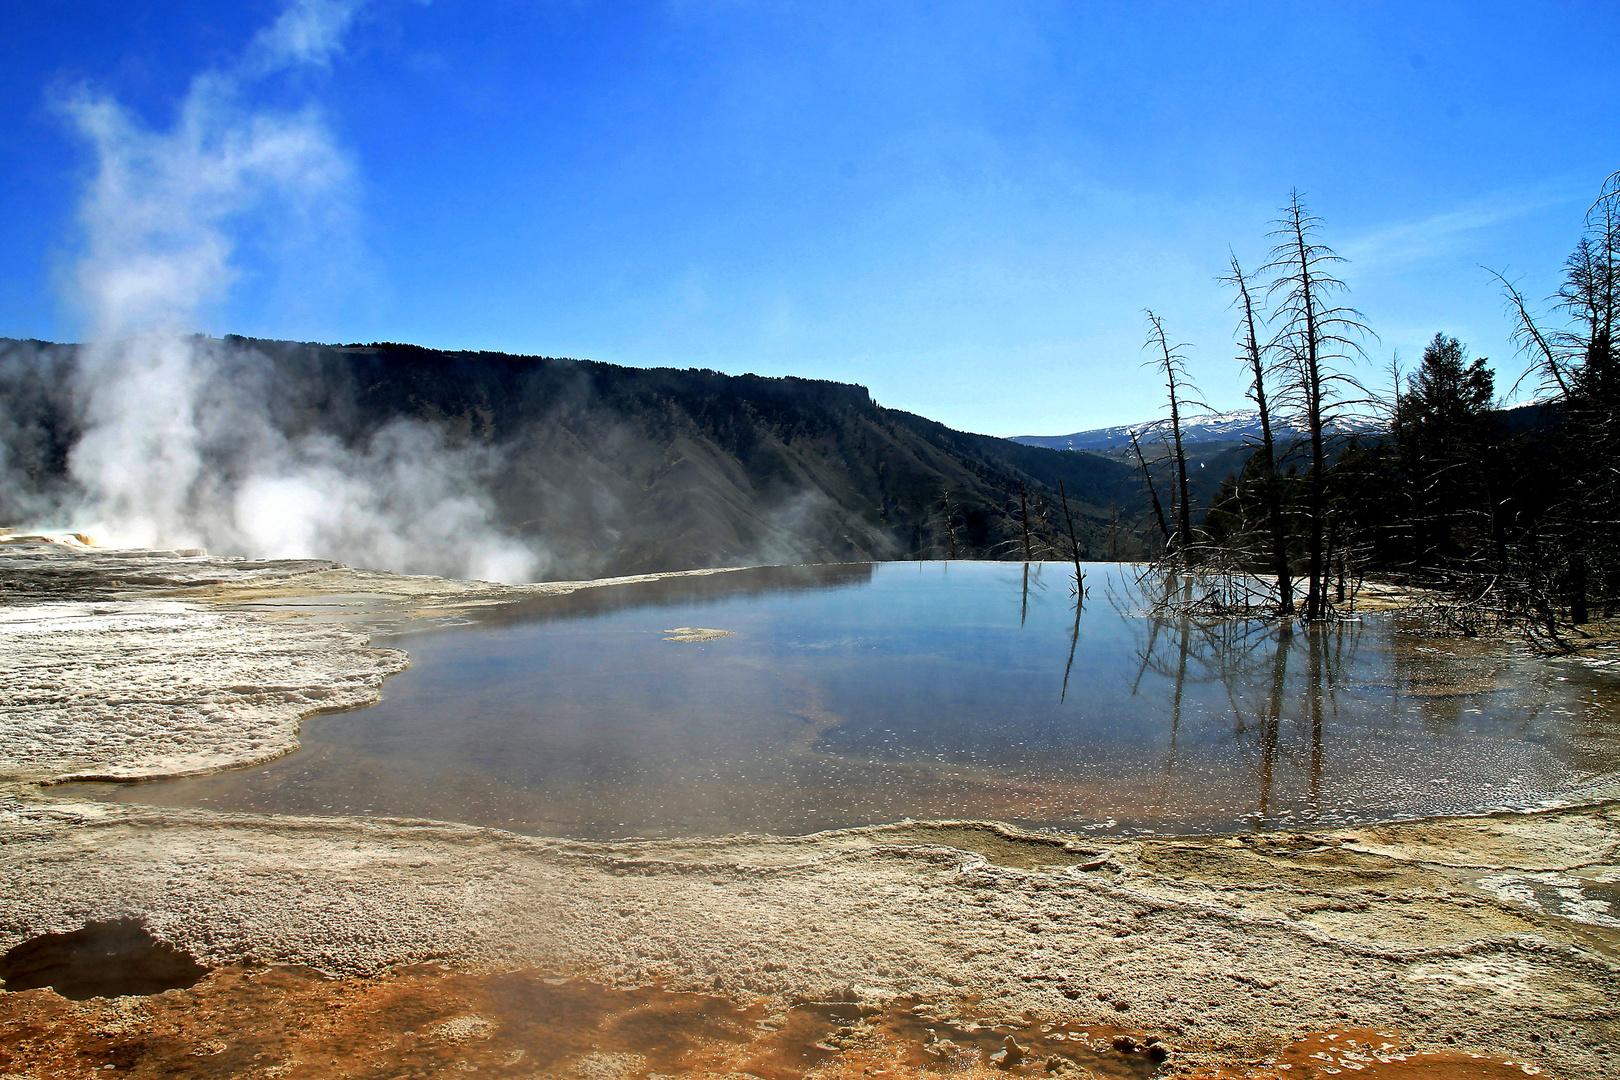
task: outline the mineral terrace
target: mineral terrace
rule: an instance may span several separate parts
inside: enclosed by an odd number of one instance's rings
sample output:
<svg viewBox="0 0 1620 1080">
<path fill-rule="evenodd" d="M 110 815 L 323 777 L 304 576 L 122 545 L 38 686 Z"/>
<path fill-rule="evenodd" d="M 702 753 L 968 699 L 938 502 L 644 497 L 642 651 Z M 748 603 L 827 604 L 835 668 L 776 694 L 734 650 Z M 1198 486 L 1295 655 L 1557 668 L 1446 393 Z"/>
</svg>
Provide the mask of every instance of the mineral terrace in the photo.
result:
<svg viewBox="0 0 1620 1080">
<path fill-rule="evenodd" d="M 1612 788 L 1563 809 L 1328 831 L 1142 840 L 1055 837 L 976 822 L 901 824 L 801 837 L 586 843 L 533 838 L 442 822 L 262 817 L 60 800 L 49 785 L 69 779 L 162 777 L 247 765 L 292 749 L 302 717 L 367 704 L 408 657 L 367 645 L 377 627 L 463 620 L 471 610 L 548 592 L 614 587 L 614 581 L 513 587 L 364 572 L 324 563 L 235 561 L 182 552 L 107 552 L 52 538 L 0 543 L 0 950 L 108 920 L 131 919 L 212 970 L 199 984 L 151 996 L 67 1002 L 47 988 L 0 996 L 0 1072 L 41 1075 L 421 1075 L 452 1067 L 504 1076 L 649 1076 L 674 1070 L 780 1076 L 973 1072 L 1312 1076 L 1350 1067 L 1363 1077 L 1548 1075 L 1596 1080 L 1619 1075 L 1620 805 Z M 572 986 L 596 1005 L 569 1005 L 591 1036 L 524 1035 L 523 1017 L 491 996 L 521 984 L 533 1002 Z M 707 1016 L 708 1042 L 664 1037 L 611 1045 L 612 1013 Z M 781 1043 L 818 1001 L 824 1027 L 792 1062 Z M 778 1057 L 751 1055 L 769 1039 Z"/>
</svg>

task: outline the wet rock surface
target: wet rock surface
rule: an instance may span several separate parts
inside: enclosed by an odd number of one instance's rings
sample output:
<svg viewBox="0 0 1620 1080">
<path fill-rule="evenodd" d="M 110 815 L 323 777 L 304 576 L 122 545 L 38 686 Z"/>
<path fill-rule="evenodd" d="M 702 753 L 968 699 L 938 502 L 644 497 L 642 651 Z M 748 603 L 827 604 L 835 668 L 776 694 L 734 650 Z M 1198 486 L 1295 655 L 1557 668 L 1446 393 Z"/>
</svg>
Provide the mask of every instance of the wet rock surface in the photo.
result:
<svg viewBox="0 0 1620 1080">
<path fill-rule="evenodd" d="M 318 572 L 338 569 L 340 564 L 319 560 L 258 560 L 210 557 L 201 549 L 157 550 L 88 547 L 77 534 L 20 535 L 0 529 L 0 603 L 37 603 L 43 601 L 87 601 L 128 598 L 133 591 L 286 582 Z"/>
</svg>

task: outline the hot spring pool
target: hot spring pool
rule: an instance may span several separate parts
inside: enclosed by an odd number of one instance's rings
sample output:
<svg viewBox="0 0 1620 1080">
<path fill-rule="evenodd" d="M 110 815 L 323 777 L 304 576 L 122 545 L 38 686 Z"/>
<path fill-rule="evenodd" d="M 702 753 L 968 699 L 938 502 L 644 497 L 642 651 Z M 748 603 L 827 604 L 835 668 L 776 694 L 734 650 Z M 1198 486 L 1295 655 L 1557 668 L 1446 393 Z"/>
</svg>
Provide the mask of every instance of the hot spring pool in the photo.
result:
<svg viewBox="0 0 1620 1080">
<path fill-rule="evenodd" d="M 1152 621 L 1132 613 L 1129 567 L 1088 566 L 1089 597 L 1077 615 L 1065 565 L 1021 564 L 936 562 L 757 569 L 588 590 L 510 607 L 474 626 L 378 640 L 410 651 L 412 668 L 388 681 L 378 706 L 305 722 L 300 751 L 261 767 L 189 780 L 99 788 L 99 798 L 259 812 L 429 817 L 572 838 L 806 832 L 907 819 L 986 818 L 1061 830 L 1194 832 L 1350 822 L 1534 805 L 1570 792 L 1620 764 L 1617 680 L 1579 665 L 1535 659 L 1510 646 L 1420 636 L 1384 616 L 1322 630 Z M 730 631 L 726 636 L 668 633 L 675 628 Z"/>
</svg>

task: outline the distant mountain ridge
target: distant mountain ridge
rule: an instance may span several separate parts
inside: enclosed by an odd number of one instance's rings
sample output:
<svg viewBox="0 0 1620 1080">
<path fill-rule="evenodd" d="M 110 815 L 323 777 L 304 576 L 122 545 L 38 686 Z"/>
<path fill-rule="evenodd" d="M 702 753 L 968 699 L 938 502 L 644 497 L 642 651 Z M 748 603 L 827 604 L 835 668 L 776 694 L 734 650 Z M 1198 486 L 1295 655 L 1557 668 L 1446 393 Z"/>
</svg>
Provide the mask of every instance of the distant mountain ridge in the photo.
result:
<svg viewBox="0 0 1620 1080">
<path fill-rule="evenodd" d="M 808 379 L 726 375 L 707 370 L 643 369 L 568 359 L 428 349 L 395 343 L 339 346 L 230 337 L 196 341 L 218 395 L 253 404 L 250 424 L 222 425 L 200 451 L 212 470 L 196 496 L 203 511 L 229 503 L 239 476 L 256 468 L 239 432 L 265 430 L 274 442 L 353 462 L 384 461 L 404 422 L 441 459 L 482 463 L 466 480 L 470 495 L 489 504 L 492 528 L 546 556 L 537 574 L 556 579 L 749 564 L 932 558 L 1012 558 L 1023 552 L 1022 507 L 1026 500 L 1037 531 L 1053 539 L 1068 530 L 1056 496 L 1066 490 L 1083 557 L 1138 557 L 1145 551 L 1120 516 L 1139 500 L 1137 475 L 1125 462 L 956 431 L 923 417 L 877 405 L 864 387 Z M 78 490 L 68 463 L 87 421 L 77 386 L 78 346 L 0 339 L 0 526 L 37 524 L 40 505 L 73 505 Z M 453 562 L 416 564 L 419 572 L 465 573 Z M 342 550 L 313 553 L 350 562 Z"/>
<path fill-rule="evenodd" d="M 1150 429 L 1161 421 L 1145 421 L 1139 423 L 1094 429 L 1058 436 L 1017 436 L 1010 440 L 1021 444 L 1061 450 L 1094 452 L 1110 455 L 1130 449 L 1132 431 L 1136 431 L 1140 440 L 1147 441 Z M 1219 413 L 1197 414 L 1182 420 L 1183 442 L 1197 444 L 1237 444 L 1261 438 L 1261 430 L 1258 409 L 1242 409 Z M 1300 428 L 1273 419 L 1273 431 L 1276 438 L 1293 439 L 1305 434 Z M 1357 433 L 1378 430 L 1372 421 L 1340 423 L 1336 430 Z"/>
</svg>

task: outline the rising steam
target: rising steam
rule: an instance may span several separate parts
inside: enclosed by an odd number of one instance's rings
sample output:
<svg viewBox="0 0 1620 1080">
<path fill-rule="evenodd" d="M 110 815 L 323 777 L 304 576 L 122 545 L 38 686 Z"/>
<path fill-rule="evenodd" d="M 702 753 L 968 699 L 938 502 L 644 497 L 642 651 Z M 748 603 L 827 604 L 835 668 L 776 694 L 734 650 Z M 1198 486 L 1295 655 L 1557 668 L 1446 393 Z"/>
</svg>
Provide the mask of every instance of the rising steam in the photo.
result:
<svg viewBox="0 0 1620 1080">
<path fill-rule="evenodd" d="M 273 557 L 321 557 L 395 570 L 512 581 L 533 579 L 548 559 L 499 531 L 484 481 L 496 466 L 491 449 L 449 446 L 440 430 L 417 420 L 396 420 L 356 448 L 322 434 L 288 437 L 269 418 L 268 360 L 241 346 L 188 333 L 223 302 L 235 281 L 239 238 L 329 237 L 347 223 L 354 169 L 313 105 L 289 113 L 251 106 L 252 88 L 298 69 L 330 63 L 359 5 L 355 0 L 293 0 L 232 68 L 206 72 L 194 78 L 171 129 L 155 131 L 107 95 L 82 87 L 59 100 L 60 111 L 95 154 L 96 168 L 79 207 L 85 245 L 71 279 L 72 298 L 83 313 L 91 344 L 81 349 L 72 387 L 85 430 L 68 461 L 79 490 L 75 504 L 59 509 L 105 544 L 204 547 L 223 552 Z"/>
</svg>

